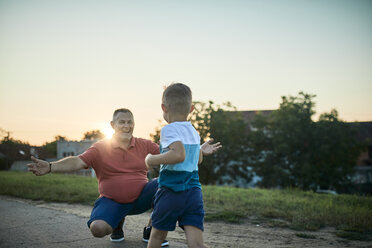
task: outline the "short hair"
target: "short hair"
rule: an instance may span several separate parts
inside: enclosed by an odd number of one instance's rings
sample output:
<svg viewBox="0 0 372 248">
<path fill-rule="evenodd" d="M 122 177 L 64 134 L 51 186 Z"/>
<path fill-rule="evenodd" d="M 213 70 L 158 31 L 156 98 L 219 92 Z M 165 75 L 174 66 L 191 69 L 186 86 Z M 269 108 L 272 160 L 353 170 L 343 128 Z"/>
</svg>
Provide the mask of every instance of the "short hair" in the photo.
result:
<svg viewBox="0 0 372 248">
<path fill-rule="evenodd" d="M 178 113 L 187 114 L 189 113 L 192 102 L 192 93 L 189 87 L 184 84 L 180 83 L 172 83 L 172 84 L 165 88 L 162 98 L 162 102 L 168 110 L 169 112 L 174 113 Z"/>
<path fill-rule="evenodd" d="M 119 108 L 121 109 L 116 109 L 113 114 L 113 120 L 114 120 L 116 116 L 120 113 L 130 113 L 134 119 L 134 116 L 132 112 L 128 109 L 124 108 Z"/>
</svg>

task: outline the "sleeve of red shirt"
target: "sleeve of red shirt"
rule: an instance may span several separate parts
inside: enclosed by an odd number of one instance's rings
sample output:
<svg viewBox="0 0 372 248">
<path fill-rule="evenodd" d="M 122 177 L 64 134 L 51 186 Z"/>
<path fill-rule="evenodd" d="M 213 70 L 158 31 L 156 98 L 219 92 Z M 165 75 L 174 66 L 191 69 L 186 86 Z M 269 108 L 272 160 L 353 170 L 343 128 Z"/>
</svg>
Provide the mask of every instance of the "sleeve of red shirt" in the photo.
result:
<svg viewBox="0 0 372 248">
<path fill-rule="evenodd" d="M 159 145 L 151 141 L 149 142 L 148 143 L 148 153 L 155 155 L 160 153 Z"/>
<path fill-rule="evenodd" d="M 96 146 L 96 144 L 94 144 L 83 153 L 78 156 L 81 160 L 82 159 L 87 166 L 86 169 L 92 167 L 93 169 L 94 165 L 94 162 L 97 161 L 97 157 L 99 156 L 99 152 Z"/>
</svg>

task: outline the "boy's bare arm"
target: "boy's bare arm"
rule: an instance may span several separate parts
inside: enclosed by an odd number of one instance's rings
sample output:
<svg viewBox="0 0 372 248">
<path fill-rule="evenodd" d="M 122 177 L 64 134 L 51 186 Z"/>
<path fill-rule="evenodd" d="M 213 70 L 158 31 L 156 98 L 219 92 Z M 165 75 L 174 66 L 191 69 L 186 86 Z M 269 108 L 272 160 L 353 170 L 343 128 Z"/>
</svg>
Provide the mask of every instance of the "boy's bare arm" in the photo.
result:
<svg viewBox="0 0 372 248">
<path fill-rule="evenodd" d="M 200 152 L 199 157 L 198 164 L 201 164 L 203 160 L 203 153 L 201 149 Z"/>
<path fill-rule="evenodd" d="M 145 161 L 147 167 L 150 168 L 158 166 L 161 164 L 176 164 L 184 161 L 186 155 L 183 143 L 179 141 L 170 144 L 169 147 L 169 151 L 168 151 L 164 153 L 155 155 L 149 154 L 146 156 Z"/>
</svg>

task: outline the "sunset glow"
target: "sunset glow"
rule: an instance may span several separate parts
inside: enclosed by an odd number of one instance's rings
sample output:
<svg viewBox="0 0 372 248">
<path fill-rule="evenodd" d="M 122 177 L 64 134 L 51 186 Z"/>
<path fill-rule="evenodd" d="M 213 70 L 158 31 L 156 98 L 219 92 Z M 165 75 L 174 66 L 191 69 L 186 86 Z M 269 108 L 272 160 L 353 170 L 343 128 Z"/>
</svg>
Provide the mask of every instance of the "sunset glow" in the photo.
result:
<svg viewBox="0 0 372 248">
<path fill-rule="evenodd" d="M 56 135 L 61 135 L 73 140 L 79 140 L 86 131 L 100 129 L 109 138 L 113 132 L 109 125 L 114 110 L 118 108 L 129 108 L 133 112 L 136 125 L 134 131 L 136 137 L 149 138 L 162 118 L 161 101 L 163 86 L 175 81 L 187 84 L 192 89 L 194 101 L 222 103 L 229 101 L 240 110 L 269 110 L 278 109 L 282 96 L 297 95 L 299 91 L 317 95 L 315 109 L 318 114 L 337 109 L 341 120 L 350 121 L 372 121 L 372 1 L 333 0 L 313 1 L 281 0 L 239 1 L 83 1 L 0 0 L 0 128 L 10 133 L 11 137 L 38 145 L 53 140 Z M 107 123 L 104 129 L 101 123 Z"/>
<path fill-rule="evenodd" d="M 112 138 L 113 134 L 114 134 L 114 130 L 111 128 L 112 127 L 108 125 L 103 127 L 99 130 L 105 135 L 105 138 Z"/>
</svg>

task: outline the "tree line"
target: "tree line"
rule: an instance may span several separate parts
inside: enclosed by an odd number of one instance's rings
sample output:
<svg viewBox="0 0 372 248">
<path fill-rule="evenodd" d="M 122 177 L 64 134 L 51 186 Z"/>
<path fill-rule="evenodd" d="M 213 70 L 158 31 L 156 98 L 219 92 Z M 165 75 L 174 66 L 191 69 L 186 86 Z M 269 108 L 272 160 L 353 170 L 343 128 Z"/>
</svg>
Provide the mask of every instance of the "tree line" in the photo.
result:
<svg viewBox="0 0 372 248">
<path fill-rule="evenodd" d="M 356 128 L 339 119 L 337 110 L 333 109 L 328 113 L 324 113 L 319 116 L 318 120 L 314 121 L 315 109 L 314 95 L 301 92 L 296 96 L 283 96 L 279 109 L 273 111 L 269 114 L 257 114 L 251 122 L 247 123 L 242 113 L 229 102 L 217 106 L 212 100 L 207 103 L 201 102 L 195 102 L 195 111 L 190 115 L 189 119 L 200 134 L 202 142 L 211 137 L 223 144 L 221 151 L 209 157 L 205 157 L 203 162 L 199 167 L 199 176 L 202 184 L 219 184 L 246 185 L 251 182 L 253 177 L 258 178 L 257 186 L 268 188 L 286 188 L 290 187 L 299 188 L 304 190 L 331 189 L 345 192 L 350 185 L 351 176 L 357 159 L 365 144 L 359 142 L 356 138 Z M 151 136 L 155 142 L 159 142 L 161 126 Z"/>
<path fill-rule="evenodd" d="M 223 144 L 221 151 L 205 158 L 199 169 L 199 176 L 202 184 L 216 184 L 247 185 L 255 178 L 259 178 L 257 186 L 269 188 L 282 188 L 293 187 L 305 190 L 330 189 L 346 192 L 351 185 L 350 180 L 357 158 L 366 145 L 356 139 L 356 128 L 339 119 L 337 110 L 333 109 L 328 113 L 322 113 L 315 122 L 315 116 L 315 96 L 301 92 L 296 96 L 283 96 L 279 108 L 268 114 L 257 114 L 253 120 L 247 123 L 241 111 L 239 111 L 229 102 L 219 105 L 212 101 L 206 102 L 194 102 L 195 109 L 189 117 L 189 119 L 199 133 L 202 142 L 212 137 Z M 0 143 L 0 151 L 4 154 L 11 155 L 10 160 L 20 155 L 18 151 L 25 151 L 27 157 L 30 144 L 11 138 L 9 132 L 1 130 L 3 134 Z M 65 136 L 57 135 L 53 141 L 46 143 L 40 148 L 50 154 L 56 154 L 57 140 L 66 140 Z M 83 139 L 99 139 L 105 136 L 98 130 L 84 132 Z M 150 136 L 154 142 L 159 143 L 161 124 L 154 131 Z M 8 169 L 12 161 L 4 161 L 9 158 L 0 157 L 0 169 Z"/>
</svg>

